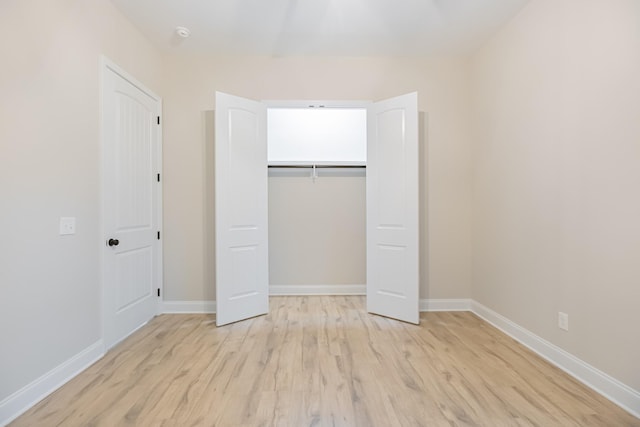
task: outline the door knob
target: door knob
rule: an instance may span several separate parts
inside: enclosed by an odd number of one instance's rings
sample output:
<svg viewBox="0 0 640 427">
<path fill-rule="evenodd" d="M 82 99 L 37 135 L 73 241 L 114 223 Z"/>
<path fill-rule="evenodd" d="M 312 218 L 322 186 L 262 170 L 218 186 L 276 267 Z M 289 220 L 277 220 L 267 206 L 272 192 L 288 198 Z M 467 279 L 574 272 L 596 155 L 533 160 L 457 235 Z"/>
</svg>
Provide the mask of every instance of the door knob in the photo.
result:
<svg viewBox="0 0 640 427">
<path fill-rule="evenodd" d="M 107 242 L 108 246 L 118 246 L 119 244 L 119 240 L 117 239 L 109 239 Z"/>
</svg>

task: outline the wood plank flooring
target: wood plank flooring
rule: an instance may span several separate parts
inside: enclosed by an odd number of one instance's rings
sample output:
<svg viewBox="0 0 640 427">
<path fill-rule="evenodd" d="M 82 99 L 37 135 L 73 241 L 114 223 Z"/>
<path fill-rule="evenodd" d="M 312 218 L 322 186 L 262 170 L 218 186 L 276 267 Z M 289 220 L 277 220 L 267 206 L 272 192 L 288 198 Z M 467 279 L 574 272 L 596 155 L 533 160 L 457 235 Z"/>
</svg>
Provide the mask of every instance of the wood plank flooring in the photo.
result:
<svg viewBox="0 0 640 427">
<path fill-rule="evenodd" d="M 271 297 L 271 314 L 216 329 L 213 315 L 160 315 L 108 353 L 102 359 L 13 422 L 10 426 L 293 426 L 640 426 L 640 421 L 562 372 L 469 312 L 422 313 L 420 327 L 365 313 L 365 297 Z"/>
</svg>

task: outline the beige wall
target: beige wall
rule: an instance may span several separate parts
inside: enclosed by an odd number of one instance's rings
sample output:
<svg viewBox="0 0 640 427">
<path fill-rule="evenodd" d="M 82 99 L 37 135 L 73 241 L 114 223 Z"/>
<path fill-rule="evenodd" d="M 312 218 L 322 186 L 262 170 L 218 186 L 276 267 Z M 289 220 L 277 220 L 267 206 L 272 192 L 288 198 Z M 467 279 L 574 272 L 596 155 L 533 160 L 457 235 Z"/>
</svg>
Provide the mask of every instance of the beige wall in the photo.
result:
<svg viewBox="0 0 640 427">
<path fill-rule="evenodd" d="M 477 54 L 472 67 L 474 94 L 474 152 L 473 298 L 637 390 L 640 390 L 640 336 L 637 329 L 640 324 L 640 97 L 640 2 L 633 0 L 536 0 Z M 569 333 L 557 329 L 558 311 L 569 313 Z"/>
<path fill-rule="evenodd" d="M 413 91 L 419 91 L 419 108 L 428 114 L 428 146 L 422 150 L 422 201 L 424 224 L 421 237 L 423 275 L 421 289 L 421 298 L 453 298 L 470 297 L 470 154 L 467 111 L 468 89 L 467 63 L 462 60 L 416 60 L 397 58 L 288 58 L 242 57 L 215 58 L 183 55 L 168 55 L 163 62 L 164 144 L 165 298 L 169 300 L 214 300 L 215 296 L 211 223 L 212 210 L 211 191 L 212 158 L 211 151 L 212 138 L 205 136 L 211 133 L 210 111 L 214 109 L 214 94 L 216 90 L 259 100 L 331 99 L 340 100 L 378 100 Z M 280 194 L 286 184 L 271 179 L 271 191 Z M 361 192 L 353 186 L 346 186 L 335 197 L 349 197 L 350 191 Z M 303 197 L 309 189 L 300 184 L 291 197 Z M 362 253 L 353 253 L 354 266 L 361 262 Z M 295 259 L 300 255 L 279 253 L 278 257 Z M 356 275 L 350 272 L 337 280 Z M 362 264 L 355 270 L 362 271 Z"/>
<path fill-rule="evenodd" d="M 0 6 L 0 49 L 2 56 L 0 75 L 0 222 L 1 230 L 0 263 L 0 401 L 101 339 L 100 270 L 100 146 L 99 123 L 99 56 L 102 52 L 154 90 L 159 88 L 160 57 L 141 35 L 106 0 L 70 1 L 3 0 Z M 77 234 L 70 236 L 58 236 L 59 216 L 76 216 Z"/>
<path fill-rule="evenodd" d="M 340 176 L 326 175 L 331 172 L 320 170 L 315 182 L 308 176 L 273 176 L 269 178 L 269 278 L 272 285 L 315 285 L 366 284 L 366 217 L 365 179 L 363 174 L 349 176 L 344 173 Z"/>
</svg>

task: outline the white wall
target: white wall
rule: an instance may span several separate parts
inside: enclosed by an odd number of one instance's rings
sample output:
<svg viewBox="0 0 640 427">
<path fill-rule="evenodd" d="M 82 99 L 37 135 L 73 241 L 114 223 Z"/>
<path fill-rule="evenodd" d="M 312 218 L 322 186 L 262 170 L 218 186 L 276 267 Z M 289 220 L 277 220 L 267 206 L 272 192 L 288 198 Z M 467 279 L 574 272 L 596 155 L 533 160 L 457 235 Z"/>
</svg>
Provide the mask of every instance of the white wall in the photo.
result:
<svg viewBox="0 0 640 427">
<path fill-rule="evenodd" d="M 466 61 L 454 59 L 419 60 L 399 58 L 301 58 L 234 57 L 216 58 L 175 54 L 164 57 L 163 103 L 165 115 L 164 132 L 165 298 L 169 300 L 214 300 L 215 296 L 213 249 L 211 184 L 212 168 L 210 111 L 215 109 L 213 93 L 217 90 L 258 100 L 334 99 L 339 100 L 378 100 L 414 91 L 419 91 L 419 109 L 428 114 L 428 146 L 423 148 L 421 161 L 422 175 L 421 191 L 424 225 L 421 235 L 423 276 L 421 286 L 421 298 L 466 298 L 470 296 L 470 154 L 468 127 L 468 69 Z M 360 260 L 361 254 L 355 252 L 353 258 L 355 266 Z M 279 184 L 271 180 L 271 190 L 276 193 Z M 341 197 L 349 197 L 349 190 L 345 187 Z"/>
<path fill-rule="evenodd" d="M 4 0 L 0 6 L 0 51 L 3 55 L 0 70 L 0 335 L 0 401 L 101 339 L 99 255 L 101 245 L 100 218 L 99 56 L 102 52 L 153 89 L 158 88 L 159 56 L 146 40 L 105 0 L 80 1 L 62 0 Z M 58 236 L 59 216 L 76 216 L 78 232 L 72 236 Z"/>
<path fill-rule="evenodd" d="M 530 2 L 523 12 L 476 55 L 472 69 L 474 94 L 473 201 L 473 298 L 538 335 L 640 391 L 640 337 L 638 333 L 640 292 L 640 2 L 633 0 L 538 0 Z M 569 314 L 569 333 L 557 329 L 558 310 Z"/>
</svg>

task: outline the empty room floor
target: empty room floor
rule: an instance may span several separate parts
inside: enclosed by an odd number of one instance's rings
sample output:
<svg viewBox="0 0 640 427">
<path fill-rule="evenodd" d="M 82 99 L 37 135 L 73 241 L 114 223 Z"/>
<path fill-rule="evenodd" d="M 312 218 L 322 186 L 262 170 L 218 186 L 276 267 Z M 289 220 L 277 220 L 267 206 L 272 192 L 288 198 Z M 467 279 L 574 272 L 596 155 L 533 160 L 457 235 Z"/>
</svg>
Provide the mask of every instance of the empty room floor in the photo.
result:
<svg viewBox="0 0 640 427">
<path fill-rule="evenodd" d="M 270 314 L 216 329 L 214 315 L 160 315 L 106 354 L 105 357 L 14 421 L 10 426 L 296 426 L 640 426 L 640 421 L 556 368 L 470 312 L 440 312 L 422 313 L 419 327 L 366 313 L 364 296 L 332 297 L 270 297 Z"/>
</svg>

